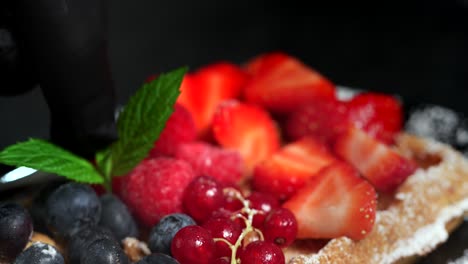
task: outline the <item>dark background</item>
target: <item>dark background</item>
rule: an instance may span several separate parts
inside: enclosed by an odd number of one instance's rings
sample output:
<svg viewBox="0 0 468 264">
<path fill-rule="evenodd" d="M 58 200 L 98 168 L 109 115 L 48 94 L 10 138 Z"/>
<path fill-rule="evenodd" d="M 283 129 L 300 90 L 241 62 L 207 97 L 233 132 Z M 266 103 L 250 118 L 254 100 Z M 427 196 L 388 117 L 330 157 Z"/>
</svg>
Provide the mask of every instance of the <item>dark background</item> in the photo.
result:
<svg viewBox="0 0 468 264">
<path fill-rule="evenodd" d="M 294 1 L 214 1 L 161 1 L 147 0 L 131 1 L 115 0 L 109 2 L 108 18 L 109 54 L 119 104 L 124 103 L 149 75 L 187 65 L 192 69 L 220 60 L 242 63 L 254 56 L 266 51 L 281 50 L 297 57 L 338 84 L 361 89 L 400 94 L 408 101 L 440 104 L 468 114 L 466 99 L 468 94 L 468 4 L 466 0 L 415 1 L 383 3 L 373 6 L 356 3 L 344 5 L 339 2 L 318 3 L 311 1 L 301 3 Z M 0 148 L 28 137 L 48 137 L 48 110 L 39 88 L 20 96 L 0 99 Z"/>
<path fill-rule="evenodd" d="M 281 50 L 295 56 L 324 75 L 337 84 L 367 90 L 398 94 L 402 96 L 406 104 L 425 103 L 438 104 L 468 115 L 468 0 L 386 1 L 371 5 L 354 1 L 345 5 L 337 1 L 327 1 L 323 3 L 315 1 L 250 1 L 244 0 L 230 1 L 208 0 L 199 1 L 109 0 L 108 21 L 109 52 L 111 67 L 119 104 L 123 104 L 149 75 L 186 65 L 193 69 L 220 60 L 242 63 L 261 53 L 276 50 Z M 39 89 L 35 89 L 23 95 L 0 99 L 0 149 L 10 144 L 32 137 L 48 138 L 49 115 L 47 107 Z M 463 254 L 468 227 L 466 223 L 441 249 L 428 256 L 422 263 L 446 263 L 449 258 Z"/>
</svg>

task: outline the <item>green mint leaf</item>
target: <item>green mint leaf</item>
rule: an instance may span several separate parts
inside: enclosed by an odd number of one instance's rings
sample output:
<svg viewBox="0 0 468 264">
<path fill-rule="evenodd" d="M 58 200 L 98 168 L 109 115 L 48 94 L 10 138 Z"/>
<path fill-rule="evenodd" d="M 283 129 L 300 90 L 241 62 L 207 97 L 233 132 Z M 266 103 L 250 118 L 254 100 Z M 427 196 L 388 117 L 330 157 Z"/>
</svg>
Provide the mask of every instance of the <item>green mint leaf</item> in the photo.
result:
<svg viewBox="0 0 468 264">
<path fill-rule="evenodd" d="M 0 163 L 13 166 L 24 166 L 45 172 L 56 174 L 78 182 L 91 183 L 103 183 L 104 180 L 96 169 L 90 162 L 46 141 L 38 139 L 30 139 L 27 141 L 21 142 L 7 147 L 0 152 Z"/>
<path fill-rule="evenodd" d="M 110 158 L 110 149 L 108 148 L 103 150 L 96 153 L 95 158 L 96 163 L 98 168 L 100 172 L 105 178 L 106 179 L 111 179 L 112 161 Z"/>
<path fill-rule="evenodd" d="M 111 146 L 109 157 L 112 161 L 111 175 L 115 176 L 124 175 L 134 168 L 137 164 L 147 156 L 164 127 L 166 122 L 174 110 L 174 105 L 180 93 L 179 87 L 188 68 L 184 67 L 161 75 L 155 80 L 149 83 L 144 84 L 131 98 L 120 114 L 117 124 L 119 136 L 119 140 Z M 101 164 L 105 164 L 104 160 Z"/>
</svg>

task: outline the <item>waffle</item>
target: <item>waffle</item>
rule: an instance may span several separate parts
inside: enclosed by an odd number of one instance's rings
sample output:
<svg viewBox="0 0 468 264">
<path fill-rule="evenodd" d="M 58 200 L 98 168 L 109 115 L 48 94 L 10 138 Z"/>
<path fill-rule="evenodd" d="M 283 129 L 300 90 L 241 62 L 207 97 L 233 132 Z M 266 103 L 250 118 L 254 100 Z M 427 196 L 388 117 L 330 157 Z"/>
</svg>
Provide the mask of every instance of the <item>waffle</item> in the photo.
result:
<svg viewBox="0 0 468 264">
<path fill-rule="evenodd" d="M 362 240 L 354 241 L 345 237 L 336 238 L 328 241 L 299 241 L 285 250 L 286 259 L 288 264 L 325 264 L 329 263 L 338 264 L 342 263 L 351 264 L 355 263 L 366 264 L 414 263 L 418 258 L 425 255 L 433 250 L 440 244 L 447 240 L 449 235 L 463 220 L 463 214 L 468 211 L 468 161 L 458 152 L 449 146 L 432 140 L 407 134 L 401 134 L 397 137 L 396 148 L 400 153 L 417 161 L 421 167 L 403 183 L 393 195 L 386 197 L 379 197 L 379 209 L 376 216 L 376 222 L 372 232 Z"/>
</svg>

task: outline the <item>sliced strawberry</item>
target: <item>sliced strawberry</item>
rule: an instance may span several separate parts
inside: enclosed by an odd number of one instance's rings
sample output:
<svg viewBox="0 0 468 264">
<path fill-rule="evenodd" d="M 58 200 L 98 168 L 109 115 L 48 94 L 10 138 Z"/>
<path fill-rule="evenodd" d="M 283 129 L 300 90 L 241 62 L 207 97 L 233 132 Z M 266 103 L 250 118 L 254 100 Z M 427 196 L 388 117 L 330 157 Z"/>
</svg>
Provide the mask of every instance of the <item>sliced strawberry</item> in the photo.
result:
<svg viewBox="0 0 468 264">
<path fill-rule="evenodd" d="M 417 169 L 416 163 L 400 155 L 388 146 L 372 137 L 362 130 L 351 126 L 347 131 L 338 138 L 334 147 L 336 154 L 351 164 L 360 171 L 362 175 L 370 181 L 374 185 L 377 190 L 384 192 L 389 192 L 393 191 L 410 175 Z"/>
<path fill-rule="evenodd" d="M 253 177 L 253 188 L 259 191 L 272 194 L 281 200 L 285 200 L 295 193 L 297 190 L 305 185 L 306 181 L 322 168 L 337 160 L 335 158 L 325 145 L 310 136 L 304 138 L 286 145 L 273 155 L 264 161 L 260 163 L 255 167 Z"/>
<path fill-rule="evenodd" d="M 347 105 L 343 102 L 336 99 L 329 99 L 325 100 L 315 100 L 309 104 L 301 107 L 289 115 L 289 116 L 286 122 L 286 133 L 290 139 L 298 139 L 308 135 L 311 135 L 319 139 L 328 144 L 333 142 L 337 135 L 345 131 L 351 124 L 348 118 Z"/>
<path fill-rule="evenodd" d="M 294 110 L 299 106 L 309 103 L 313 99 L 334 97 L 335 93 L 334 84 L 314 70 L 307 66 L 297 59 L 283 53 L 274 52 L 272 53 L 264 54 L 254 58 L 245 66 L 246 70 L 252 75 L 246 86 L 244 92 L 244 96 L 248 102 L 258 104 L 276 113 L 288 113 Z"/>
<path fill-rule="evenodd" d="M 279 132 L 274 121 L 267 111 L 257 106 L 244 103 L 234 100 L 228 100 L 220 104 L 213 118 L 213 134 L 215 139 L 220 145 L 229 149 L 237 149 L 245 161 L 247 172 L 251 172 L 252 168 L 259 162 L 267 158 L 279 149 L 280 143 Z"/>
<path fill-rule="evenodd" d="M 181 84 L 180 89 L 181 93 L 177 99 L 177 103 L 181 105 L 187 109 L 191 114 L 197 129 L 197 134 L 200 131 L 202 122 L 201 109 L 203 109 L 203 98 L 198 94 L 197 90 L 201 90 L 195 77 L 194 73 L 186 73 Z"/>
<path fill-rule="evenodd" d="M 219 95 L 221 95 L 222 99 L 229 98 L 235 98 L 239 96 L 243 87 L 246 83 L 248 78 L 248 74 L 244 70 L 238 66 L 229 62 L 223 61 L 205 66 L 199 69 L 196 73 L 197 78 L 200 82 L 199 84 L 210 89 L 220 89 Z"/>
<path fill-rule="evenodd" d="M 200 135 L 204 135 L 211 124 L 212 118 L 218 104 L 224 100 L 238 97 L 249 76 L 238 66 L 228 62 L 218 62 L 202 67 L 197 72 L 186 74 L 181 87 L 181 94 L 177 101 L 188 108 L 192 113 Z"/>
<path fill-rule="evenodd" d="M 395 135 L 402 129 L 403 121 L 403 114 L 402 105 L 396 97 L 390 95 L 371 92 L 357 94 L 348 104 L 350 122 L 351 121 L 355 126 L 363 129 L 370 135 L 383 142 L 389 144 L 393 143 Z"/>
<path fill-rule="evenodd" d="M 343 162 L 336 162 L 320 171 L 316 176 L 310 179 L 306 186 L 301 189 L 293 196 L 289 200 L 285 202 L 283 206 L 293 212 L 298 222 L 298 233 L 297 237 L 303 239 L 328 239 L 343 236 L 358 240 L 364 238 L 372 229 L 374 224 L 377 202 L 377 194 L 373 187 L 367 181 L 360 177 L 357 171 L 349 165 Z"/>
<path fill-rule="evenodd" d="M 268 74 L 270 70 L 280 66 L 283 63 L 288 60 L 290 56 L 285 53 L 278 51 L 274 51 L 276 52 L 272 52 L 259 55 L 251 59 L 244 67 L 244 68 L 249 74 L 254 76 L 263 74 L 265 72 Z"/>
</svg>

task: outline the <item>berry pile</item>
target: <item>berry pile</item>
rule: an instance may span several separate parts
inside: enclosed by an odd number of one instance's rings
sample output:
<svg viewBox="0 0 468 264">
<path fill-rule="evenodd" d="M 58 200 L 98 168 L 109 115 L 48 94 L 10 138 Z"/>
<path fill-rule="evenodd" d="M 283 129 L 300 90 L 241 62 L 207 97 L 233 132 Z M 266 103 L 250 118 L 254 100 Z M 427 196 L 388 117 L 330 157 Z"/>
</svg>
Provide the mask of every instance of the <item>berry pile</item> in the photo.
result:
<svg viewBox="0 0 468 264">
<path fill-rule="evenodd" d="M 183 201 L 184 208 L 188 215 L 184 218 L 193 219 L 198 224 L 190 224 L 179 229 L 172 238 L 170 252 L 181 264 L 188 263 L 238 263 L 238 259 L 243 263 L 285 263 L 285 258 L 281 248 L 289 246 L 296 239 L 297 231 L 297 223 L 293 214 L 287 209 L 280 207 L 279 201 L 266 194 L 256 192 L 244 197 L 241 191 L 232 187 L 225 187 L 213 177 L 201 176 L 193 180 L 186 190 Z M 152 234 L 158 233 L 158 226 Z M 156 248 L 157 244 L 153 245 L 149 247 Z"/>
<path fill-rule="evenodd" d="M 204 264 L 221 263 L 233 264 L 242 263 L 282 264 L 286 261 L 282 249 L 291 245 L 298 239 L 331 239 L 342 236 L 357 240 L 365 238 L 373 229 L 377 207 L 377 199 L 380 194 L 392 194 L 404 180 L 417 169 L 417 165 L 393 149 L 394 138 L 402 130 L 403 114 L 401 102 L 393 96 L 364 91 L 346 100 L 338 99 L 334 84 L 316 71 L 295 58 L 284 53 L 274 52 L 261 55 L 240 66 L 227 62 L 215 63 L 186 74 L 181 85 L 181 93 L 163 131 L 146 158 L 127 174 L 112 179 L 113 194 L 104 194 L 96 187 L 81 183 L 68 182 L 47 186 L 35 198 L 29 211 L 16 204 L 0 204 L 0 262 L 35 263 L 123 263 L 151 264 L 156 263 Z M 32 223 L 35 233 L 39 231 L 51 236 L 60 246 L 35 244 L 24 250 L 33 232 Z M 48 262 L 39 262 L 52 255 L 58 256 Z"/>
</svg>

